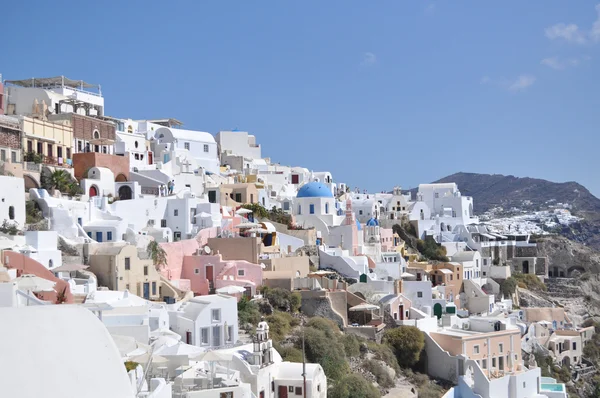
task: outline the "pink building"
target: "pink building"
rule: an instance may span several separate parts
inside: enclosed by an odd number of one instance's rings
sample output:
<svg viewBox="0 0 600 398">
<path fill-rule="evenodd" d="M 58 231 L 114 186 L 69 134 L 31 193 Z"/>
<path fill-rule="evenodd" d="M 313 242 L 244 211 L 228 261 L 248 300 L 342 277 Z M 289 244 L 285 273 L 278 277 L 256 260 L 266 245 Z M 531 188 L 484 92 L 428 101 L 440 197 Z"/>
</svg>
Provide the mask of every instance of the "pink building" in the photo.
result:
<svg viewBox="0 0 600 398">
<path fill-rule="evenodd" d="M 380 236 L 381 248 L 382 252 L 390 252 L 395 251 L 394 248 L 394 243 L 393 230 L 390 228 L 380 228 Z"/>
<path fill-rule="evenodd" d="M 215 255 L 199 255 L 185 256 L 183 260 L 183 265 L 182 278 L 190 281 L 190 287 L 193 292 L 198 295 L 206 295 L 210 293 L 211 288 L 217 289 L 228 286 L 239 286 L 246 289 L 245 295 L 251 296 L 256 294 L 256 288 L 262 285 L 263 271 L 260 265 L 251 263 L 243 260 L 232 260 L 224 261 L 219 253 Z"/>
</svg>

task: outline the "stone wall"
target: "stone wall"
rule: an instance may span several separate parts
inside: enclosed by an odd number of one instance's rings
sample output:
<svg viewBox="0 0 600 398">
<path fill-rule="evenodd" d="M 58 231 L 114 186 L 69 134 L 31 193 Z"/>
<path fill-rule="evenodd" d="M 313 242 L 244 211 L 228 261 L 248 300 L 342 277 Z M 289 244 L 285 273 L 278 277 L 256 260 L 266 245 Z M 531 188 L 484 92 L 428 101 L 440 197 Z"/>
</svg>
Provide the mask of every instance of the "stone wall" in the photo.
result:
<svg viewBox="0 0 600 398">
<path fill-rule="evenodd" d="M 17 150 L 19 150 L 22 148 L 22 144 L 21 135 L 20 131 L 11 128 L 5 127 L 0 125 L 0 147 L 5 147 Z M 7 159 L 10 159 L 10 154 L 8 154 Z"/>
<path fill-rule="evenodd" d="M 332 304 L 325 291 L 319 291 L 315 292 L 311 291 L 301 291 L 302 300 L 301 303 L 301 312 L 309 317 L 318 316 L 329 319 L 337 323 L 339 327 L 343 329 L 345 325 L 345 321 L 343 317 L 333 309 Z"/>
<path fill-rule="evenodd" d="M 82 179 L 87 171 L 92 167 L 102 167 L 110 169 L 113 173 L 117 181 L 121 174 L 128 182 L 129 178 L 129 157 L 121 156 L 92 152 L 80 153 L 73 154 L 73 163 L 75 176 L 78 180 Z"/>
<path fill-rule="evenodd" d="M 532 246 L 522 247 L 517 246 L 516 249 L 516 253 L 515 257 L 536 257 L 537 255 L 537 248 L 536 246 Z"/>
</svg>

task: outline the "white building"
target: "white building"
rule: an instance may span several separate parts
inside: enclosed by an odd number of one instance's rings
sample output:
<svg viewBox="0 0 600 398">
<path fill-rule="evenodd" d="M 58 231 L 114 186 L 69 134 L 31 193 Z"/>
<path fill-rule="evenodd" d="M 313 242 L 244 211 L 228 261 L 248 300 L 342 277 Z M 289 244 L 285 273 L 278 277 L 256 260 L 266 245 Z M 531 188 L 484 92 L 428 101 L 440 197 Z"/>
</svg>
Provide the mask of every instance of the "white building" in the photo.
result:
<svg viewBox="0 0 600 398">
<path fill-rule="evenodd" d="M 234 130 L 235 131 L 220 131 L 216 136 L 216 140 L 219 150 L 220 156 L 239 156 L 251 159 L 261 159 L 262 157 L 260 145 L 256 144 L 256 137 L 246 132 Z"/>
<path fill-rule="evenodd" d="M 336 201 L 328 186 L 318 182 L 310 182 L 301 187 L 294 201 L 293 213 L 296 224 L 308 228 L 313 227 L 320 231 L 324 236 L 328 236 L 328 227 L 333 226 L 338 226 L 345 220 L 344 212 L 336 207 Z"/>
<path fill-rule="evenodd" d="M 21 229 L 24 227 L 26 218 L 25 209 L 24 190 L 24 182 L 23 178 L 7 176 L 0 176 L 0 187 L 2 187 L 0 194 L 0 223 L 5 222 L 16 226 Z"/>
<path fill-rule="evenodd" d="M 46 267 L 51 270 L 62 265 L 62 252 L 57 249 L 58 241 L 58 234 L 54 231 L 25 231 L 25 239 L 26 247 L 20 250 L 23 254 L 37 261 Z"/>
<path fill-rule="evenodd" d="M 41 104 L 45 104 L 45 110 L 48 114 L 73 113 L 90 116 L 104 116 L 104 101 L 100 85 L 94 85 L 78 80 L 69 79 L 63 76 L 47 78 L 36 78 L 21 80 L 7 80 L 5 88 L 6 100 L 6 115 L 30 115 L 33 105 L 36 100 Z"/>
<path fill-rule="evenodd" d="M 189 151 L 191 155 L 203 169 L 212 173 L 220 173 L 220 165 L 217 144 L 214 138 L 210 133 L 166 127 L 161 127 L 154 131 L 154 138 L 158 144 L 168 144 L 171 151 L 178 150 L 176 149 Z M 161 159 L 156 158 L 166 164 L 170 160 L 169 153 L 164 153 Z"/>
<path fill-rule="evenodd" d="M 215 294 L 217 295 L 198 296 L 187 301 L 183 301 L 177 304 L 177 308 L 169 311 L 171 330 L 180 335 L 184 343 L 207 348 L 219 348 L 237 343 L 238 337 L 237 299 L 232 296 Z"/>
</svg>

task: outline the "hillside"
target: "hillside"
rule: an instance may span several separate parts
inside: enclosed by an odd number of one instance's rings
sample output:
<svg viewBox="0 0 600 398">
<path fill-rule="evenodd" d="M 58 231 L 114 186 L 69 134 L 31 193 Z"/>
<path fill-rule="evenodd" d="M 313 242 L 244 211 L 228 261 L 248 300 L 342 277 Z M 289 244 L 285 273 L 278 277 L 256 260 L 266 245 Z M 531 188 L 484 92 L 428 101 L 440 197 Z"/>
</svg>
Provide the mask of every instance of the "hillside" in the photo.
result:
<svg viewBox="0 0 600 398">
<path fill-rule="evenodd" d="M 522 178 L 511 176 L 468 173 L 461 172 L 442 178 L 434 183 L 455 182 L 463 195 L 474 197 L 474 209 L 477 214 L 492 213 L 493 218 L 510 217 L 519 214 L 529 214 L 549 210 L 551 218 L 555 208 L 568 209 L 575 216 L 581 219 L 567 223 L 552 223 L 551 232 L 557 233 L 567 238 L 591 247 L 600 251 L 600 200 L 593 195 L 583 186 L 575 182 L 556 183 L 541 179 L 529 178 Z M 548 226 L 543 226 L 545 230 L 549 230 Z"/>
</svg>

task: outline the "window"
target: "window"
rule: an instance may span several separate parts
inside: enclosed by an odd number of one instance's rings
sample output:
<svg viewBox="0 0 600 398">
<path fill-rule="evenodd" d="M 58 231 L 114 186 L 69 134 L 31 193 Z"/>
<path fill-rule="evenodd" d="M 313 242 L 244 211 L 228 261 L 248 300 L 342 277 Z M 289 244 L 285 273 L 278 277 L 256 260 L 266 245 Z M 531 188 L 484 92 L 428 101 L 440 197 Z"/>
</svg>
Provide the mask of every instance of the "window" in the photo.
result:
<svg viewBox="0 0 600 398">
<path fill-rule="evenodd" d="M 315 212 L 315 208 L 314 204 L 310 204 L 309 208 L 309 212 L 310 214 L 314 214 Z"/>
<path fill-rule="evenodd" d="M 204 345 L 208 345 L 209 343 L 209 328 L 202 328 L 201 331 L 201 344 Z"/>
<path fill-rule="evenodd" d="M 156 282 L 152 282 L 152 295 L 156 295 Z"/>
<path fill-rule="evenodd" d="M 230 325 L 226 328 L 228 328 L 227 333 L 228 331 L 228 337 L 227 342 L 233 342 L 233 337 L 234 329 L 232 325 Z"/>
<path fill-rule="evenodd" d="M 439 198 L 439 193 L 436 192 L 435 194 L 435 198 Z"/>
<path fill-rule="evenodd" d="M 296 387 L 295 390 L 295 395 L 302 395 L 302 387 Z"/>
<path fill-rule="evenodd" d="M 147 276 L 148 274 L 148 266 L 144 266 L 144 276 Z"/>
<path fill-rule="evenodd" d="M 325 205 L 325 214 L 329 214 L 329 205 L 327 202 Z"/>
<path fill-rule="evenodd" d="M 52 157 L 53 155 L 53 145 L 51 144 L 47 144 L 47 156 Z"/>
<path fill-rule="evenodd" d="M 419 291 L 418 293 L 417 291 L 417 296 L 418 298 L 422 298 L 423 296 L 423 292 Z"/>
<path fill-rule="evenodd" d="M 130 289 L 130 285 L 128 284 L 126 284 L 126 289 L 129 290 Z"/>
<path fill-rule="evenodd" d="M 482 369 L 487 369 L 487 359 L 483 359 L 482 362 Z"/>
<path fill-rule="evenodd" d="M 288 392 L 293 393 L 294 391 L 294 386 L 289 386 L 288 388 Z"/>
<path fill-rule="evenodd" d="M 317 387 L 317 391 L 320 392 L 320 384 L 318 384 Z"/>
<path fill-rule="evenodd" d="M 495 368 L 496 366 L 496 358 L 492 358 L 492 368 Z"/>
<path fill-rule="evenodd" d="M 233 392 L 229 391 L 231 392 L 221 392 L 219 396 L 219 398 L 234 398 Z"/>
<path fill-rule="evenodd" d="M 125 265 L 125 270 L 130 270 L 130 259 L 131 258 L 127 257 L 124 259 Z"/>
<path fill-rule="evenodd" d="M 577 358 L 575 355 L 573 358 L 574 362 L 577 362 Z"/>
<path fill-rule="evenodd" d="M 167 226 L 167 224 L 166 219 L 162 219 L 161 222 L 161 226 L 162 228 L 166 228 Z"/>
<path fill-rule="evenodd" d="M 107 231 L 107 241 L 112 241 L 112 231 Z"/>
<path fill-rule="evenodd" d="M 194 274 L 196 274 L 196 275 L 200 274 L 200 270 L 199 268 L 195 268 L 194 270 Z"/>
<path fill-rule="evenodd" d="M 0 149 L 0 160 L 2 161 L 6 161 L 6 152 L 3 148 L 1 151 Z"/>
<path fill-rule="evenodd" d="M 245 270 L 243 269 L 239 269 L 238 272 L 238 276 L 245 276 Z"/>
<path fill-rule="evenodd" d="M 15 213 L 14 206 L 9 206 L 8 213 L 9 218 L 10 220 L 14 220 L 15 218 Z"/>
<path fill-rule="evenodd" d="M 72 149 L 68 148 L 66 150 L 66 155 L 67 159 L 70 159 L 71 157 L 71 150 Z"/>
<path fill-rule="evenodd" d="M 221 316 L 220 309 L 213 309 L 211 318 L 213 322 L 218 322 L 221 320 Z"/>
<path fill-rule="evenodd" d="M 502 353 L 503 353 L 503 344 L 501 343 L 499 343 L 499 352 Z"/>
<path fill-rule="evenodd" d="M 209 151 L 209 145 L 205 144 L 204 144 L 203 148 L 205 153 L 208 153 Z"/>
<path fill-rule="evenodd" d="M 62 158 L 62 148 L 61 146 L 57 146 L 57 156 L 58 158 Z"/>
<path fill-rule="evenodd" d="M 208 192 L 208 195 L 209 203 L 216 203 L 216 191 L 212 190 Z"/>
<path fill-rule="evenodd" d="M 479 345 L 475 345 L 473 348 L 473 354 L 475 355 L 479 354 L 480 350 L 480 349 Z"/>
<path fill-rule="evenodd" d="M 184 149 L 189 150 L 190 150 L 190 146 L 189 142 L 185 142 L 184 145 Z"/>
<path fill-rule="evenodd" d="M 363 215 L 363 211 L 361 210 L 359 210 L 359 215 Z"/>
<path fill-rule="evenodd" d="M 11 153 L 11 161 L 12 163 L 16 163 L 17 161 L 17 152 L 13 151 Z"/>
<path fill-rule="evenodd" d="M 178 209 L 175 209 L 174 212 L 174 216 L 178 216 Z"/>
<path fill-rule="evenodd" d="M 572 349 L 575 350 L 576 350 L 577 344 L 576 346 L 576 342 L 573 342 L 572 345 Z"/>
<path fill-rule="evenodd" d="M 242 203 L 242 197 L 241 193 L 236 193 L 235 196 L 235 201 L 239 203 Z"/>
<path fill-rule="evenodd" d="M 526 388 L 526 383 L 524 380 L 523 384 L 523 388 Z"/>
<path fill-rule="evenodd" d="M 301 215 L 302 213 L 301 205 L 298 205 L 298 215 Z"/>
</svg>

